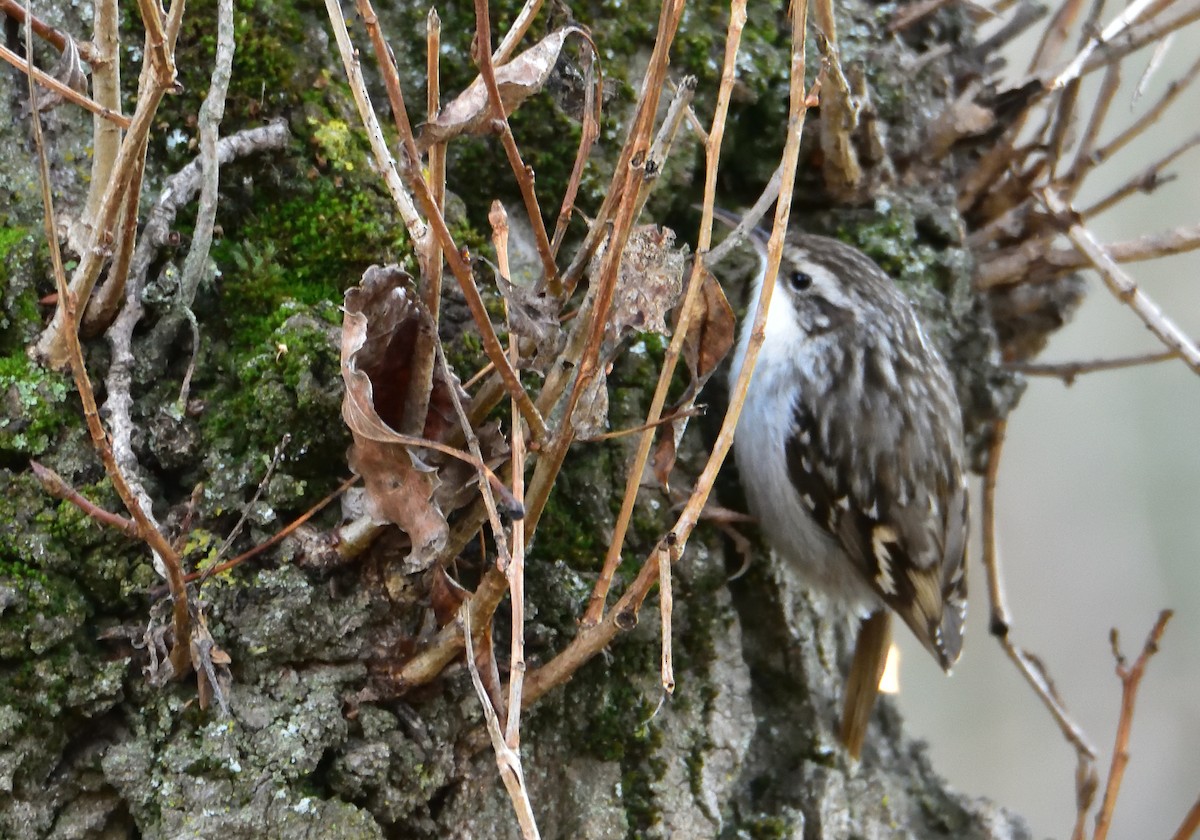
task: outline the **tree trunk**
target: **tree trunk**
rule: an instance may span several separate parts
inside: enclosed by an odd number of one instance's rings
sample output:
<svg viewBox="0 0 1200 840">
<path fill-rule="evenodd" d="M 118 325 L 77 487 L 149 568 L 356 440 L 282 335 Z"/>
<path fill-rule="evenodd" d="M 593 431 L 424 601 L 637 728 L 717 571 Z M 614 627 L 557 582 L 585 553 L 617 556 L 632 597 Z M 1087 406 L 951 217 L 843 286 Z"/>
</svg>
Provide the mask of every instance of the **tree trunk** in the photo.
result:
<svg viewBox="0 0 1200 840">
<path fill-rule="evenodd" d="M 36 458 L 100 507 L 125 514 L 90 447 L 71 380 L 25 358 L 50 311 L 36 302 L 51 291 L 23 76 L 7 73 L 0 88 L 13 116 L 0 130 L 0 176 L 13 200 L 0 219 L 4 278 L 0 370 L 0 690 L 0 837 L 407 838 L 521 836 L 486 736 L 480 704 L 461 656 L 429 685 L 399 686 L 390 676 L 435 635 L 430 574 L 405 574 L 403 536 L 389 530 L 355 561 L 336 563 L 327 541 L 341 513 L 329 508 L 276 549 L 196 585 L 212 639 L 232 658 L 228 716 L 214 703 L 202 710 L 193 678 L 157 686 L 149 676 L 170 619 L 146 548 L 45 493 L 28 464 Z M 372 167 L 325 18 L 308 5 L 238 2 L 237 51 L 223 135 L 286 117 L 293 137 L 285 149 L 257 152 L 223 167 L 214 268 L 190 303 L 199 342 L 188 401 L 176 406 L 195 342 L 174 282 L 189 243 L 194 204 L 184 205 L 149 267 L 133 369 L 134 447 L 155 513 L 192 568 L 210 563 L 244 511 L 247 520 L 228 556 L 262 542 L 337 486 L 347 473 L 338 349 L 341 294 L 372 263 L 401 262 L 416 271 L 411 248 Z M 636 626 L 525 713 L 520 757 L 542 837 L 1028 838 L 1023 822 L 996 805 L 948 791 L 888 700 L 879 703 L 861 763 L 849 760 L 834 736 L 850 624 L 812 598 L 755 541 L 747 560 L 718 529 L 702 525 L 675 568 L 675 696 L 661 696 L 657 602 L 647 602 Z M 816 155 L 831 112 L 810 117 L 796 202 L 798 224 L 854 240 L 909 286 L 957 370 L 977 465 L 992 423 L 1012 408 L 1019 388 L 995 367 L 997 341 L 990 308 L 975 295 L 951 178 L 983 149 L 960 148 L 924 164 L 935 121 L 984 68 L 966 12 L 948 7 L 894 38 L 880 7 L 849 1 L 839 6 L 840 50 L 852 90 L 870 95 L 855 135 L 865 180 L 856 185 L 838 181 Z M 548 661 L 574 636 L 613 526 L 633 437 L 573 447 L 526 562 L 528 670 Z M 752 6 L 743 82 L 730 120 L 723 186 L 731 205 L 750 202 L 767 180 L 783 142 L 787 60 L 782 5 Z M 579 206 L 589 213 L 599 204 L 624 128 L 656 8 L 621 4 L 572 8 L 600 46 L 614 98 Z M 192 159 L 190 120 L 209 85 L 214 7 L 200 1 L 187 8 L 178 61 L 184 92 L 164 101 L 149 144 L 143 221 L 171 175 Z M 455 234 L 483 250 L 486 206 L 497 195 L 520 207 L 499 142 L 485 137 L 450 146 Z M 552 220 L 573 159 L 579 127 L 542 92 L 514 115 L 514 130 Z M 82 212 L 91 117 L 68 103 L 45 113 L 59 216 Z M 697 6 L 678 39 L 671 73 L 697 72 L 701 121 L 711 113 L 727 10 Z M 641 424 L 664 346 L 649 335 L 609 373 L 612 429 Z M 415 123 L 422 91 L 424 6 L 386 11 Z M 645 215 L 686 226 L 698 168 L 688 149 L 675 152 Z M 621 587 L 670 527 L 672 498 L 646 487 L 616 587 Z M 471 14 L 443 10 L 444 99 L 470 81 Z M 456 370 L 465 380 L 484 362 L 448 279 L 442 326 Z M 675 484 L 686 486 L 702 467 L 724 397 L 704 395 L 711 419 L 694 424 L 680 449 Z M 124 21 L 123 78 L 137 78 L 141 25 Z M 90 372 L 103 400 L 109 346 L 99 338 L 86 345 Z M 470 587 L 490 545 L 466 548 L 453 573 Z M 58 9 L 49 22 L 86 39 L 87 28 Z M 507 650 L 507 606 L 497 614 L 496 650 Z M 717 491 L 731 507 L 742 504 L 730 478 Z M 285 433 L 284 456 L 255 494 Z M 495 12 L 493 30 L 504 32 L 514 12 Z M 54 62 L 45 44 L 35 52 L 42 67 Z"/>
</svg>

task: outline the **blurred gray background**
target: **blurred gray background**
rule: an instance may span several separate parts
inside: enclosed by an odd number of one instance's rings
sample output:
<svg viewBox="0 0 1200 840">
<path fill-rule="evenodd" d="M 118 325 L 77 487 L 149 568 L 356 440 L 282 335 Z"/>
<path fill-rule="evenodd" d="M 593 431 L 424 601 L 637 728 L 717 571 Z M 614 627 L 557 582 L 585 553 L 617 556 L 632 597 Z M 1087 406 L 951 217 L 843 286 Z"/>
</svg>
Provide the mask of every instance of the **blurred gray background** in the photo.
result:
<svg viewBox="0 0 1200 840">
<path fill-rule="evenodd" d="M 998 539 L 1016 642 L 1042 657 L 1066 703 L 1097 748 L 1103 785 L 1115 735 L 1121 692 L 1108 639 L 1109 629 L 1118 628 L 1126 656 L 1136 657 L 1161 608 L 1176 610 L 1142 684 L 1130 744 L 1131 757 L 1109 837 L 1169 840 L 1200 792 L 1200 379 L 1178 360 L 1120 371 L 1085 374 L 1069 388 L 1057 379 L 1034 378 L 1010 422 L 997 493 Z M 903 654 L 899 702 L 913 733 L 928 740 L 935 766 L 960 790 L 999 801 L 1028 816 L 1036 837 L 1068 838 L 1074 819 L 1074 753 L 987 630 L 987 603 L 977 524 L 971 561 L 972 611 L 966 653 L 949 680 L 907 634 L 898 634 Z M 1039 361 L 1062 361 L 1110 357 L 1162 349 L 1133 312 L 1118 302 L 1097 277 L 1089 276 L 1089 296 L 1073 323 L 1056 335 Z M 1179 177 L 1148 196 L 1134 197 L 1090 223 L 1102 242 L 1115 242 L 1200 221 L 1200 151 L 1193 151 L 1169 170 Z M 1148 134 L 1098 169 L 1076 204 L 1086 206 L 1200 130 L 1200 87 L 1188 91 Z M 1125 266 L 1133 277 L 1189 335 L 1200 338 L 1200 256 L 1191 254 Z M 1134 103 L 1133 90 L 1150 57 L 1145 51 L 1126 64 L 1123 88 L 1110 112 L 1102 143 L 1148 108 L 1171 80 L 1183 74 L 1197 55 L 1197 25 L 1181 32 L 1141 98 Z M 1012 49 L 1008 77 L 1018 79 L 1033 48 L 1029 37 Z M 1092 79 L 1083 101 L 1092 102 L 1097 80 Z"/>
</svg>

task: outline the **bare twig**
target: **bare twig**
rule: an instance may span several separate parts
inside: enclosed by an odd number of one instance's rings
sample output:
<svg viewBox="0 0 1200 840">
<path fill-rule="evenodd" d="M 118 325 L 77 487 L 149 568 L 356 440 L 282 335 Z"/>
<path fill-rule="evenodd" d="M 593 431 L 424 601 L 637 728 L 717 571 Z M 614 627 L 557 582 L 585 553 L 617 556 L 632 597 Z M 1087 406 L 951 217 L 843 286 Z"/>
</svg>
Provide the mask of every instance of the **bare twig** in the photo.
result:
<svg viewBox="0 0 1200 840">
<path fill-rule="evenodd" d="M 3 45 L 0 45 L 0 57 L 23 73 L 30 74 L 40 84 L 103 119 L 109 121 L 123 129 L 128 129 L 132 126 L 130 119 L 113 110 L 98 103 L 93 99 L 76 91 L 67 85 L 36 67 Z"/>
<path fill-rule="evenodd" d="M 539 835 L 525 783 L 518 751 L 506 743 L 496 711 L 482 681 L 476 664 L 474 651 L 468 649 L 466 657 L 468 668 L 478 697 L 482 706 L 500 774 L 510 798 L 525 840 L 535 840 Z M 471 606 L 469 597 L 459 609 L 459 619 L 463 627 L 463 635 L 473 639 Z"/>
<path fill-rule="evenodd" d="M 185 580 L 190 583 L 205 578 L 221 574 L 263 553 L 278 544 L 336 499 L 359 480 L 359 476 L 352 476 L 345 480 L 334 490 L 267 540 L 235 557 L 204 570 L 193 572 L 185 576 Z"/>
<path fill-rule="evenodd" d="M 522 195 L 528 219 L 533 231 L 538 253 L 541 259 L 547 287 L 550 293 L 557 297 L 562 295 L 562 287 L 543 218 L 534 187 L 534 171 L 523 162 L 509 123 L 496 80 L 491 49 L 491 29 L 488 0 L 475 0 L 476 27 L 475 42 L 480 73 L 487 91 L 493 119 Z"/>
<path fill-rule="evenodd" d="M 983 290 L 1023 282 L 1036 282 L 1042 279 L 1050 280 L 1092 265 L 1090 259 L 1074 247 L 1050 248 L 1045 238 L 1028 239 L 1016 248 L 998 253 L 995 257 L 978 265 L 975 280 L 976 288 Z M 1188 252 L 1200 248 L 1200 224 L 1105 245 L 1106 252 L 1118 263 L 1136 262 Z"/>
<path fill-rule="evenodd" d="M 1089 260 L 1114 295 L 1133 310 L 1146 325 L 1166 346 L 1179 354 L 1182 360 L 1196 373 L 1200 375 L 1200 351 L 1187 335 L 1183 333 L 1120 267 L 1104 247 L 1080 221 L 1070 220 L 1065 234 Z M 1047 207 L 1058 217 L 1063 218 L 1070 213 L 1068 207 L 1054 191 L 1047 189 L 1042 194 Z"/>
<path fill-rule="evenodd" d="M 1107 837 L 1118 794 L 1129 759 L 1129 741 L 1138 689 L 1150 658 L 1156 653 L 1167 623 L 1173 615 L 1172 610 L 1163 610 L 1149 634 L 1141 652 L 1133 664 L 1129 666 L 1119 647 L 1118 631 L 1112 630 L 1110 636 L 1113 653 L 1116 660 L 1116 673 L 1122 684 L 1121 708 L 1109 772 L 1103 797 L 1097 816 L 1092 840 L 1103 840 Z"/>
<path fill-rule="evenodd" d="M 1148 193 L 1170 180 L 1161 176 L 1162 170 L 1188 151 L 1200 144 L 1200 132 L 1182 142 L 1158 160 L 1101 199 L 1082 211 L 1084 218 L 1092 218 L 1109 209 L 1129 196 L 1139 192 Z"/>
<path fill-rule="evenodd" d="M 673 667 L 672 617 L 673 611 L 673 598 L 671 570 L 675 558 L 675 539 L 673 534 L 669 534 L 665 540 L 666 545 L 659 544 L 657 564 L 659 575 L 660 633 L 661 638 L 660 677 L 661 685 L 666 695 L 674 694 L 675 682 Z"/>
<path fill-rule="evenodd" d="M 160 561 L 171 588 L 175 637 L 170 657 L 174 675 L 180 679 L 191 670 L 191 622 L 186 588 L 179 557 L 165 537 L 152 521 L 127 481 L 100 418 L 79 340 L 76 297 L 68 286 L 57 235 L 57 226 L 51 190 L 50 170 L 38 110 L 33 108 L 31 114 L 35 144 L 38 154 L 39 173 L 44 209 L 43 218 L 58 294 L 58 312 L 62 317 L 66 356 L 83 406 L 85 419 L 93 444 L 115 489 L 138 526 L 139 535 Z M 32 27 L 27 16 L 25 32 L 26 52 L 32 55 Z M 27 76 L 30 98 L 34 97 L 34 80 L 31 74 Z"/>
<path fill-rule="evenodd" d="M 285 433 L 283 437 L 275 449 L 272 457 L 250 501 L 245 505 L 238 520 L 218 549 L 214 557 L 218 559 L 225 554 L 237 537 L 268 485 L 283 456 L 287 446 L 291 438 L 291 434 Z"/>
<path fill-rule="evenodd" d="M 130 538 L 140 539 L 140 531 L 138 525 L 133 521 L 99 507 L 84 497 L 53 470 L 31 459 L 30 468 L 45 490 L 52 496 L 69 502 L 77 507 L 90 518 L 101 524 L 117 529 Z"/>
<path fill-rule="evenodd" d="M 1074 722 L 1058 694 L 1041 660 L 1015 644 L 1010 637 L 1011 618 L 1007 607 L 996 540 L 995 509 L 996 487 L 1007 422 L 1001 419 L 995 425 L 983 482 L 982 515 L 983 545 L 982 559 L 987 578 L 990 613 L 989 630 L 1055 721 L 1064 737 L 1076 752 L 1076 818 L 1074 840 L 1083 840 L 1078 835 L 1093 801 L 1098 782 L 1095 766 L 1095 750 L 1079 725 Z"/>
<path fill-rule="evenodd" d="M 1172 837 L 1172 840 L 1191 840 L 1200 828 L 1200 798 L 1198 798 L 1189 811 L 1179 828 Z"/>
<path fill-rule="evenodd" d="M 572 169 L 556 221 L 554 235 L 551 245 L 552 256 L 556 257 L 566 233 L 569 222 L 573 214 L 575 201 L 582 179 L 583 172 L 592 147 L 599 136 L 603 80 L 595 44 L 587 37 L 591 52 L 585 55 L 584 102 L 581 118 L 581 135 Z M 563 292 L 560 279 L 560 294 Z"/>
<path fill-rule="evenodd" d="M 525 538 L 525 524 L 523 520 L 513 521 L 510 546 L 511 556 L 506 572 L 510 591 L 511 627 L 509 685 L 507 711 L 504 739 L 509 749 L 518 750 L 520 743 L 520 719 L 526 663 L 524 654 L 525 612 L 524 584 Z M 512 493 L 519 504 L 524 503 L 525 438 L 523 426 L 513 405 L 511 414 L 515 419 L 512 428 L 511 459 Z M 519 342 L 510 325 L 510 349 L 512 365 L 518 368 L 520 359 Z M 501 260 L 502 269 L 506 270 L 507 248 L 503 248 L 505 256 Z M 501 252 L 500 243 L 497 244 L 498 259 Z"/>
<path fill-rule="evenodd" d="M 427 14 L 426 35 L 427 121 L 433 122 L 440 113 L 440 45 L 441 23 L 436 11 L 432 6 Z M 428 177 L 433 202 L 439 213 L 444 212 L 446 181 L 446 162 L 447 144 L 443 142 L 434 142 L 428 152 Z M 423 298 L 436 328 L 440 320 L 440 309 L 444 262 L 439 253 L 429 260 L 424 277 Z"/>
<path fill-rule="evenodd" d="M 660 419 L 703 281 L 703 263 L 697 259 L 693 264 L 670 344 L 666 353 L 646 421 L 648 428 L 642 433 L 633 457 L 627 469 L 625 492 L 602 569 L 595 585 L 582 621 L 585 626 L 599 623 L 613 578 L 621 560 L 621 553 L 637 497 L 646 461 L 653 443 L 654 427 Z M 723 68 L 712 125 L 706 140 L 706 167 L 703 210 L 696 252 L 703 254 L 710 248 L 711 243 L 717 172 L 742 32 L 747 19 L 745 0 L 734 0 L 731 5 L 726 37 Z"/>
<path fill-rule="evenodd" d="M 1027 375 L 1059 378 L 1069 387 L 1080 374 L 1114 370 L 1147 365 L 1178 358 L 1178 352 L 1170 350 L 1153 353 L 1147 353 L 1107 359 L 1098 359 L 1059 363 L 1011 363 L 1004 366 L 1009 370 Z"/>
<path fill-rule="evenodd" d="M 543 5 L 543 0 L 527 0 L 500 44 L 492 55 L 492 61 L 497 66 L 507 63 Z"/>
</svg>

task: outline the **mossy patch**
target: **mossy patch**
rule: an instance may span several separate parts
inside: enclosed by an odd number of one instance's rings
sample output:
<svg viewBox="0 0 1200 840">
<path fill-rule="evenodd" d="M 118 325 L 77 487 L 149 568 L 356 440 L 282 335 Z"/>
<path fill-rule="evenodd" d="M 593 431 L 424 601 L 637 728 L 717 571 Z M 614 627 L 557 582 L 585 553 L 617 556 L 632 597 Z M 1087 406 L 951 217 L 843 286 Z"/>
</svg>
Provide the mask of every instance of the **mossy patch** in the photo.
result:
<svg viewBox="0 0 1200 840">
<path fill-rule="evenodd" d="M 0 414 L 0 459 L 16 456 L 39 456 L 47 450 L 55 436 L 65 423 L 78 419 L 79 414 L 71 409 L 73 389 L 66 377 L 43 368 L 30 361 L 21 350 L 0 358 L 0 398 L 4 410 Z"/>
<path fill-rule="evenodd" d="M 228 354 L 233 367 L 218 371 L 219 378 L 207 395 L 221 409 L 203 414 L 200 424 L 205 453 L 206 492 L 210 513 L 221 516 L 241 507 L 244 489 L 260 482 L 274 451 L 286 435 L 290 437 L 284 458 L 263 500 L 266 505 L 295 509 L 312 496 L 327 493 L 334 479 L 345 472 L 344 453 L 350 437 L 340 418 L 342 387 L 336 323 L 341 323 L 337 305 L 326 301 L 309 307 L 291 301 L 280 305 L 271 318 L 283 321 L 259 346 L 248 352 Z M 266 510 L 259 515 L 272 518 Z"/>
</svg>

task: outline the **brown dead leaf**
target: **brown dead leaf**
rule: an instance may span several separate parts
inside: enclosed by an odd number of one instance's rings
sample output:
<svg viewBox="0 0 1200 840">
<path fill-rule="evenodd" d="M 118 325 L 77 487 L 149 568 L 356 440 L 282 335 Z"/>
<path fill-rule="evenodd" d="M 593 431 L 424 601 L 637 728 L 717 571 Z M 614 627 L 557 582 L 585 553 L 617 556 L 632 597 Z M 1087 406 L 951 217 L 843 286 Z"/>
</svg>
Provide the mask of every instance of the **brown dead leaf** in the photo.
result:
<svg viewBox="0 0 1200 840">
<path fill-rule="evenodd" d="M 702 267 L 703 277 L 701 291 L 697 304 L 698 310 L 693 314 L 684 343 L 683 352 L 684 358 L 693 376 L 693 388 L 696 392 L 701 388 L 728 353 L 734 343 L 736 332 L 736 318 L 720 284 L 707 269 Z"/>
<path fill-rule="evenodd" d="M 369 267 L 360 284 L 346 292 L 342 342 L 342 373 L 346 388 L 342 414 L 355 439 L 348 462 L 352 470 L 363 478 L 369 514 L 377 520 L 398 525 L 411 539 L 412 549 L 405 565 L 410 573 L 426 569 L 446 543 L 449 525 L 435 495 L 440 482 L 436 470 L 399 442 L 393 424 L 399 425 L 403 416 L 411 358 L 425 315 L 408 274 L 396 266 Z M 425 425 L 425 437 L 439 433 L 443 424 L 431 395 L 429 418 Z"/>
<path fill-rule="evenodd" d="M 664 335 L 671 334 L 665 318 L 676 305 L 682 289 L 686 248 L 674 248 L 675 236 L 673 230 L 645 224 L 632 231 L 621 259 L 617 283 L 606 329 L 606 358 L 621 339 L 635 332 L 654 332 Z M 604 249 L 599 249 L 590 267 L 593 280 L 597 280 Z"/>
<path fill-rule="evenodd" d="M 471 593 L 449 576 L 441 565 L 434 568 L 430 592 L 430 601 L 438 627 L 441 628 L 454 621 L 462 604 Z"/>
<path fill-rule="evenodd" d="M 496 81 L 506 116 L 511 114 L 525 99 L 541 90 L 554 67 L 567 37 L 572 34 L 586 34 L 577 26 L 567 26 L 557 30 L 504 65 L 495 69 Z M 440 112 L 438 117 L 420 128 L 418 146 L 422 153 L 435 143 L 443 142 L 465 133 L 474 134 L 487 132 L 492 116 L 487 90 L 481 76 L 477 76 L 471 84 Z"/>
<path fill-rule="evenodd" d="M 675 466 L 677 450 L 676 423 L 671 420 L 663 423 L 659 429 L 651 461 L 652 470 L 656 480 L 666 493 L 670 493 L 669 478 Z"/>
</svg>

